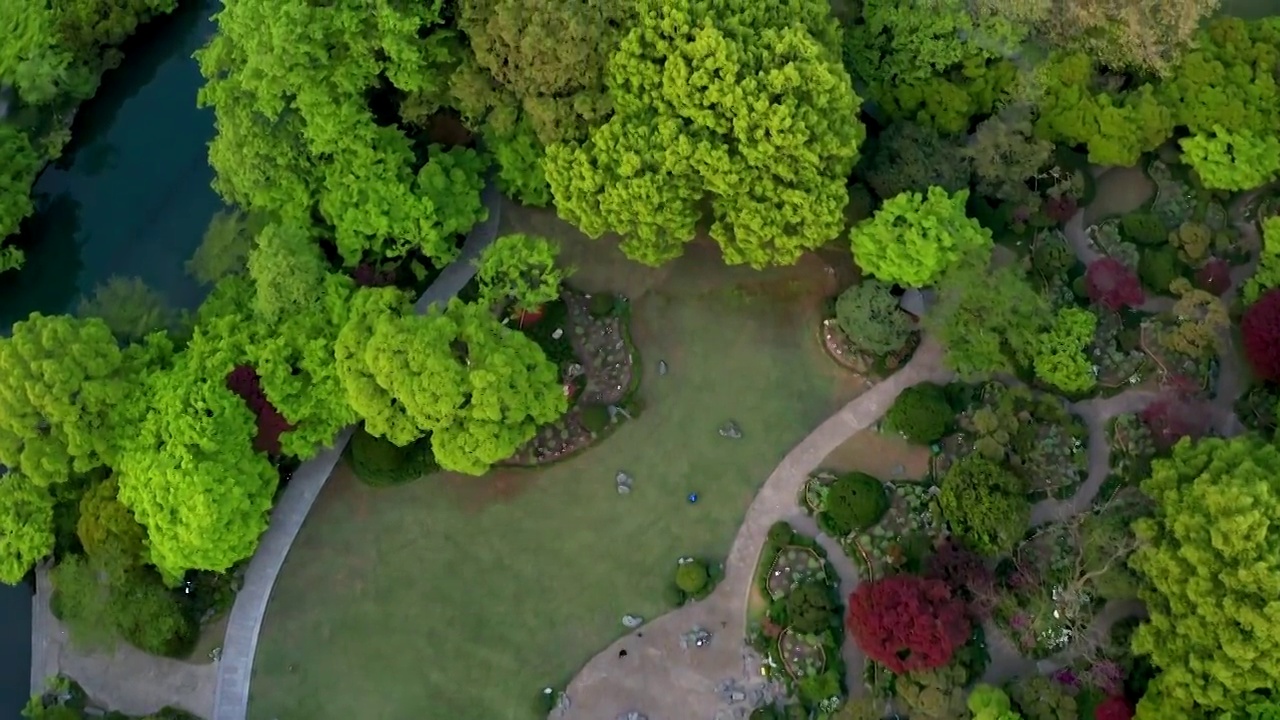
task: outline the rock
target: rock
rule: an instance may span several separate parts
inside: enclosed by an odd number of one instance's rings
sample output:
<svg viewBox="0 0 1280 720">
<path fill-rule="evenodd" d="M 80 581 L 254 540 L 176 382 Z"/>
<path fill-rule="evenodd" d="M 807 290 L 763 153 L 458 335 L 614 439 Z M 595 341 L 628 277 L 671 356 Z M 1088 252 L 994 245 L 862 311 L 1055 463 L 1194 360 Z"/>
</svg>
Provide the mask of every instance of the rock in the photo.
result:
<svg viewBox="0 0 1280 720">
<path fill-rule="evenodd" d="M 630 485 L 619 484 L 617 487 L 617 493 L 621 495 L 629 494 L 631 491 Z"/>
<path fill-rule="evenodd" d="M 624 471 L 618 471 L 615 477 L 615 482 L 620 485 L 625 485 L 629 486 L 634 482 L 634 478 Z"/>
<path fill-rule="evenodd" d="M 648 717 L 642 713 L 635 711 L 619 714 L 616 720 L 648 720 Z"/>
<path fill-rule="evenodd" d="M 660 376 L 665 376 L 668 372 L 668 366 L 665 360 L 659 360 L 658 365 L 658 372 Z"/>
<path fill-rule="evenodd" d="M 743 437 L 742 431 L 739 425 L 735 421 L 731 420 L 722 425 L 718 430 L 718 433 L 723 437 L 727 437 L 733 439 L 739 439 Z"/>
<path fill-rule="evenodd" d="M 899 464 L 892 467 L 891 474 L 896 477 L 902 476 L 905 472 L 905 465 Z"/>
<path fill-rule="evenodd" d="M 627 614 L 622 617 L 621 621 L 625 628 L 633 629 L 637 628 L 644 623 L 644 618 L 637 615 Z"/>
<path fill-rule="evenodd" d="M 611 422 L 613 421 L 618 414 L 622 415 L 628 420 L 633 419 L 626 409 L 616 405 L 608 405 L 607 408 Z"/>
<path fill-rule="evenodd" d="M 564 332 L 563 328 L 557 328 L 552 334 L 552 338 L 557 340 L 563 337 Z"/>
<path fill-rule="evenodd" d="M 559 693 L 555 707 L 555 712 L 563 713 L 568 711 L 572 704 L 570 699 L 566 692 Z"/>
</svg>

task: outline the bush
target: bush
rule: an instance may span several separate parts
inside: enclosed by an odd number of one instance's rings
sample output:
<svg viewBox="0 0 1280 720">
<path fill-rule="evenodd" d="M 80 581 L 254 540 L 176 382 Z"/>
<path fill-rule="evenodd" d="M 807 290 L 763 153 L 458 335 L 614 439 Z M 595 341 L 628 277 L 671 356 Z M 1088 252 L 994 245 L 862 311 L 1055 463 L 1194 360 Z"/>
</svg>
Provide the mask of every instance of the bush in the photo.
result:
<svg viewBox="0 0 1280 720">
<path fill-rule="evenodd" d="M 607 406 L 595 404 L 590 405 L 584 405 L 581 409 L 581 414 L 580 418 L 583 426 L 590 432 L 594 434 L 598 434 L 611 424 L 611 420 Z"/>
<path fill-rule="evenodd" d="M 1138 277 L 1125 265 L 1115 258 L 1104 257 L 1095 261 L 1088 266 L 1085 276 L 1085 287 L 1088 298 L 1108 310 L 1115 312 L 1125 307 L 1136 307 L 1142 304 L 1145 299 Z"/>
<path fill-rule="evenodd" d="M 837 323 L 851 346 L 860 351 L 876 356 L 883 356 L 898 350 L 905 345 L 914 329 L 914 320 L 900 308 L 898 299 L 892 295 L 888 284 L 872 279 L 865 280 L 845 290 L 836 301 L 835 308 Z"/>
<path fill-rule="evenodd" d="M 1064 240 L 1057 233 L 1052 233 L 1038 239 L 1032 252 L 1031 259 L 1033 269 L 1045 278 L 1056 278 L 1064 275 L 1076 263 L 1076 258 Z"/>
<path fill-rule="evenodd" d="M 889 499 L 880 480 L 864 473 L 854 472 L 842 476 L 832 483 L 828 492 L 823 518 L 834 535 L 842 536 L 871 527 L 882 518 L 889 505 Z"/>
<path fill-rule="evenodd" d="M 787 618 L 790 627 L 802 634 L 817 634 L 829 629 L 839 621 L 840 608 L 830 589 L 824 582 L 810 581 L 802 584 L 792 590 L 784 599 Z"/>
<path fill-rule="evenodd" d="M 616 299 L 614 295 L 604 292 L 592 294 L 589 301 L 589 310 L 592 315 L 597 318 L 603 318 L 613 314 L 616 303 Z"/>
<path fill-rule="evenodd" d="M 955 597 L 943 582 L 907 575 L 897 575 L 860 584 L 850 597 L 847 626 L 861 649 L 872 659 L 898 674 L 941 667 L 949 663 L 957 651 L 970 638 L 971 622 L 963 602 Z"/>
<path fill-rule="evenodd" d="M 360 428 L 353 435 L 349 448 L 349 456 L 352 468 L 361 481 L 372 487 L 384 487 L 402 484 L 419 478 L 438 469 L 431 450 L 430 436 L 424 437 L 405 447 L 400 447 L 383 438 L 375 437 Z"/>
<path fill-rule="evenodd" d="M 1262 294 L 1244 313 L 1241 324 L 1245 353 L 1256 374 L 1262 379 L 1274 381 L 1280 380 L 1280 289 L 1272 289 Z"/>
<path fill-rule="evenodd" d="M 1062 684 L 1043 676 L 1035 675 L 1020 678 L 1007 686 L 1006 690 L 1013 704 L 1021 713 L 1024 720 L 1078 720 L 1078 711 L 1076 701 L 1066 690 Z"/>
<path fill-rule="evenodd" d="M 1011 550 L 1026 530 L 1030 510 L 1025 495 L 1025 487 L 1020 479 L 1000 465 L 979 455 L 969 455 L 956 462 L 948 471 L 942 484 L 939 503 L 955 537 L 965 546 L 984 555 L 999 555 Z"/>
<path fill-rule="evenodd" d="M 92 648 L 108 648 L 120 637 L 147 653 L 173 657 L 187 653 L 198 629 L 192 617 L 184 612 L 175 593 L 166 588 L 154 570 L 140 567 L 123 572 L 109 581 L 105 575 L 80 556 L 70 556 L 57 566 L 51 576 L 57 594 L 59 608 L 75 643 Z"/>
<path fill-rule="evenodd" d="M 951 425 L 952 411 L 943 387 L 930 383 L 924 383 L 904 389 L 888 412 L 886 418 L 890 427 L 903 435 L 911 442 L 928 445 L 944 437 Z"/>
<path fill-rule="evenodd" d="M 1144 286 L 1151 291 L 1157 294 L 1169 294 L 1172 282 L 1180 277 L 1179 261 L 1173 248 L 1166 246 L 1158 249 L 1149 249 L 1141 254 L 1139 262 L 1139 276 Z"/>
<path fill-rule="evenodd" d="M 1150 246 L 1157 246 L 1167 242 L 1169 233 L 1164 224 L 1157 216 L 1150 212 L 1129 213 L 1120 219 L 1120 229 L 1127 240 L 1136 244 Z"/>
<path fill-rule="evenodd" d="M 675 575 L 675 585 L 685 594 L 691 596 L 698 595 L 707 586 L 710 579 L 710 574 L 706 563 L 700 560 L 693 560 L 678 564 Z"/>
<path fill-rule="evenodd" d="M 792 527 L 786 521 L 780 521 L 773 524 L 768 531 L 768 542 L 772 545 L 779 547 L 785 546 L 791 543 L 795 533 Z"/>
</svg>

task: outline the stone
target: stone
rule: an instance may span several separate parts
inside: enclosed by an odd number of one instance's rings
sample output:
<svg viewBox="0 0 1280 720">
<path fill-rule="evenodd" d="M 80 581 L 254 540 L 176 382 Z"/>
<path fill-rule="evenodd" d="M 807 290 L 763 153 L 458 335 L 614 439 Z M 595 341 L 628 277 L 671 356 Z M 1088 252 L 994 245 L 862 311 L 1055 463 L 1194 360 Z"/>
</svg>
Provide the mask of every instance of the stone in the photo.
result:
<svg viewBox="0 0 1280 720">
<path fill-rule="evenodd" d="M 744 436 L 740 427 L 735 421 L 730 420 L 718 429 L 718 433 L 723 437 L 727 437 L 733 439 L 739 439 Z"/>
<path fill-rule="evenodd" d="M 668 366 L 665 360 L 659 360 L 658 365 L 658 372 L 660 376 L 665 376 L 668 372 Z"/>
<path fill-rule="evenodd" d="M 631 492 L 631 488 L 629 485 L 625 485 L 619 484 L 617 487 L 617 493 L 621 495 L 629 494 Z"/>
<path fill-rule="evenodd" d="M 567 693 L 562 692 L 558 694 L 555 710 L 556 712 L 563 713 L 568 711 L 572 704 L 572 703 Z"/>
<path fill-rule="evenodd" d="M 899 464 L 892 467 L 891 474 L 896 477 L 901 476 L 905 473 L 905 465 Z"/>
<path fill-rule="evenodd" d="M 552 338 L 558 340 L 563 336 L 564 332 L 563 328 L 557 328 L 552 334 Z"/>
<path fill-rule="evenodd" d="M 625 485 L 629 486 L 634 482 L 634 478 L 624 471 L 619 470 L 615 477 L 615 482 L 620 485 Z"/>
<path fill-rule="evenodd" d="M 633 629 L 637 628 L 644 623 L 644 618 L 641 616 L 629 614 L 625 614 L 621 621 L 625 628 Z"/>
<path fill-rule="evenodd" d="M 637 711 L 632 711 L 623 713 L 617 716 L 616 720 L 648 720 L 647 716 Z"/>
</svg>

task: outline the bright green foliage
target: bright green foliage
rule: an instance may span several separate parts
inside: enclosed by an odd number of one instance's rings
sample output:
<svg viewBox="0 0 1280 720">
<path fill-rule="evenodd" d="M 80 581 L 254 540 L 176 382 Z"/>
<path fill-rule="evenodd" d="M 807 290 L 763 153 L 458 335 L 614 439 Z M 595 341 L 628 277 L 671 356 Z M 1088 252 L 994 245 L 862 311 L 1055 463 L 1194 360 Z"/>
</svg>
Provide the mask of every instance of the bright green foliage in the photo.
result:
<svg viewBox="0 0 1280 720">
<path fill-rule="evenodd" d="M 540 426 L 561 416 L 567 408 L 557 369 L 530 338 L 501 324 L 484 306 L 453 302 L 444 314 L 434 310 L 426 316 L 405 315 L 397 297 L 381 291 L 363 292 L 356 298 L 359 306 L 337 340 L 338 371 L 352 408 L 364 419 L 367 432 L 404 446 L 431 432 L 433 453 L 442 468 L 479 475 L 496 462 L 510 457 Z"/>
<path fill-rule="evenodd" d="M 162 295 L 148 286 L 138 277 L 111 276 L 105 283 L 97 285 L 91 297 L 81 299 L 76 313 L 79 318 L 99 318 L 119 340 L 126 343 L 135 342 L 156 331 L 166 329 L 172 325 L 174 316 Z"/>
<path fill-rule="evenodd" d="M 567 273 L 556 265 L 559 249 L 555 242 L 543 237 L 517 233 L 498 237 L 480 256 L 477 276 L 480 284 L 480 297 L 489 304 L 510 299 L 518 310 L 532 310 L 559 297 L 561 285 Z"/>
<path fill-rule="evenodd" d="M 256 289 L 254 311 L 270 323 L 303 312 L 318 300 L 317 296 L 324 286 L 324 278 L 328 271 L 328 262 L 307 227 L 272 223 L 265 226 L 259 234 L 247 260 L 248 273 Z"/>
<path fill-rule="evenodd" d="M 945 476 L 939 498 L 940 507 L 950 526 L 955 537 L 965 546 L 984 555 L 999 555 L 1009 552 L 1020 539 L 1027 525 L 1029 513 L 1023 482 L 1015 475 L 994 461 L 975 454 L 964 457 L 954 463 Z"/>
<path fill-rule="evenodd" d="M 848 196 L 846 184 L 866 131 L 857 119 L 859 101 L 838 58 L 838 29 L 824 0 L 638 0 L 639 24 L 623 40 L 608 64 L 607 82 L 615 114 L 584 143 L 559 143 L 548 147 L 545 169 L 560 214 L 594 238 L 609 230 L 624 234 L 623 249 L 633 259 L 655 265 L 680 255 L 683 244 L 693 238 L 703 202 L 708 200 L 714 220 L 710 231 L 729 263 L 757 267 L 794 263 L 802 253 L 826 243 L 842 231 Z"/>
<path fill-rule="evenodd" d="M 13 86 L 23 101 L 35 105 L 49 102 L 67 90 L 67 84 L 72 81 L 73 58 L 66 48 L 61 47 L 57 33 L 57 16 L 47 3 L 28 0 L 10 0 L 0 5 L 0 36 L 6 39 L 0 49 L 0 86 Z"/>
<path fill-rule="evenodd" d="M 850 72 L 865 83 L 872 99 L 894 119 L 908 120 L 949 133 L 966 133 L 971 116 L 989 113 L 1004 90 L 1012 83 L 1017 70 L 1005 58 L 1014 56 L 1026 33 L 997 14 L 975 20 L 962 0 L 937 0 L 926 9 L 911 0 L 866 0 L 858 23 L 849 26 L 844 45 L 844 61 Z"/>
<path fill-rule="evenodd" d="M 911 317 L 900 308 L 898 298 L 894 297 L 888 284 L 869 278 L 863 280 L 847 289 L 838 297 L 835 305 L 836 319 L 850 345 L 859 350 L 877 356 L 882 356 L 900 349 L 905 345 L 914 329 L 914 323 Z"/>
<path fill-rule="evenodd" d="M 846 536 L 853 532 L 864 530 L 876 524 L 888 510 L 889 499 L 881 481 L 865 473 L 855 472 L 839 476 L 829 487 L 823 509 L 824 522 L 833 534 L 840 537 Z"/>
<path fill-rule="evenodd" d="M 1151 617 L 1134 635 L 1133 651 L 1147 655 L 1160 672 L 1138 707 L 1139 720 L 1160 720 L 1243 710 L 1254 691 L 1269 692 L 1280 686 L 1280 634 L 1275 599 L 1280 590 L 1280 530 L 1274 521 L 1280 512 L 1280 448 L 1250 435 L 1229 440 L 1209 439 L 1176 445 L 1171 458 L 1154 460 L 1151 478 L 1142 483 L 1141 490 L 1155 502 L 1155 515 L 1134 524 L 1140 542 L 1129 564 L 1147 580 L 1140 592 Z"/>
<path fill-rule="evenodd" d="M 217 171 L 216 189 L 232 204 L 295 224 L 308 224 L 316 213 L 331 227 L 343 261 L 354 266 L 367 253 L 395 258 L 416 249 L 440 265 L 456 257 L 455 237 L 485 216 L 479 197 L 484 160 L 471 149 L 428 147 L 424 164 L 399 126 L 378 123 L 369 107 L 369 96 L 401 93 L 419 104 L 446 97 L 448 77 L 460 52 L 457 34 L 438 28 L 442 21 L 440 3 L 397 4 L 381 0 L 349 0 L 319 7 L 305 0 L 231 0 L 218 14 L 219 32 L 197 56 L 208 83 L 200 93 L 201 104 L 214 106 L 219 131 L 210 148 L 210 161 Z"/>
<path fill-rule="evenodd" d="M 168 582 L 176 582 L 187 569 L 222 571 L 251 555 L 265 526 L 279 476 L 267 457 L 252 450 L 257 423 L 243 400 L 226 387 L 225 377 L 240 361 L 239 349 L 215 328 L 200 325 L 172 368 L 152 374 L 138 394 L 147 407 L 117 463 L 120 500 L 147 529 L 151 559 Z"/>
<path fill-rule="evenodd" d="M 21 221 L 31 214 L 35 208 L 30 197 L 31 188 L 42 165 L 42 160 L 31 144 L 27 135 L 13 124 L 0 122 L 0 156 L 6 159 L 0 169 L 0 241 L 17 232 Z M 0 247 L 0 272 L 20 266 L 23 259 L 22 251 L 12 247 Z"/>
<path fill-rule="evenodd" d="M 112 412 L 129 391 L 126 360 L 108 326 L 99 319 L 78 320 L 67 316 L 43 316 L 34 312 L 28 320 L 14 324 L 12 335 L 0 341 L 0 461 L 10 468 L 20 469 L 31 482 L 44 485 L 65 481 L 70 475 L 111 464 L 114 448 Z"/>
<path fill-rule="evenodd" d="M 974 377 L 992 373 L 1014 371 L 1019 364 L 1031 364 L 1037 339 L 1049 315 L 1049 304 L 1027 281 L 1024 273 L 1016 267 L 1006 266 L 988 272 L 985 262 L 971 261 L 963 263 L 942 278 L 938 302 L 924 318 L 925 326 L 938 337 L 947 349 L 947 363 L 963 377 Z"/>
<path fill-rule="evenodd" d="M 1086 310 L 1073 307 L 1067 307 L 1058 311 L 1052 325 L 1037 338 L 1034 362 L 1034 369 L 1038 379 L 1059 390 L 1070 395 L 1086 393 L 1096 386 L 1096 371 L 1086 351 L 1092 342 L 1097 325 L 1097 316 Z"/>
<path fill-rule="evenodd" d="M 1242 293 L 1245 302 L 1251 304 L 1256 301 L 1265 290 L 1280 286 L 1280 216 L 1272 216 L 1261 221 L 1262 247 L 1256 272 L 1246 283 Z"/>
<path fill-rule="evenodd" d="M 1024 202 L 1033 195 L 1028 182 L 1052 162 L 1053 143 L 1033 137 L 1033 123 L 1029 114 L 1010 110 L 991 117 L 979 124 L 966 151 L 971 159 L 979 193 L 1008 202 Z"/>
<path fill-rule="evenodd" d="M 1222 16 L 1197 33 L 1195 48 L 1186 54 L 1158 89 L 1161 102 L 1172 109 L 1176 124 L 1188 127 L 1193 134 L 1208 135 L 1216 132 L 1239 133 L 1248 132 L 1258 138 L 1273 137 L 1280 128 L 1280 96 L 1273 68 L 1280 59 L 1280 29 L 1273 18 L 1250 22 Z"/>
<path fill-rule="evenodd" d="M 1247 190 L 1260 187 L 1275 179 L 1280 172 L 1280 139 L 1272 135 L 1260 137 L 1249 131 L 1231 133 L 1216 125 L 1212 135 L 1199 134 L 1179 140 L 1183 151 L 1182 159 L 1195 170 L 1202 184 L 1209 189 L 1235 191 Z"/>
<path fill-rule="evenodd" d="M 530 123 L 523 119 L 505 128 L 491 117 L 485 127 L 486 147 L 492 154 L 497 167 L 494 180 L 503 194 L 526 206 L 545 207 L 551 204 L 552 196 L 543 167 L 545 148 L 538 140 Z"/>
<path fill-rule="evenodd" d="M 1154 150 L 1171 136 L 1174 125 L 1174 116 L 1148 84 L 1119 95 L 1094 90 L 1095 67 L 1093 58 L 1083 53 L 1055 53 L 1037 72 L 1033 100 L 1038 106 L 1036 130 L 1040 136 L 1058 143 L 1087 145 L 1089 161 L 1103 165 L 1131 166 L 1137 164 L 1142 153 Z"/>
<path fill-rule="evenodd" d="M 220 211 L 213 216 L 200 244 L 193 256 L 186 264 L 186 272 L 202 284 L 211 285 L 224 277 L 242 272 L 246 269 L 248 257 L 254 242 L 254 238 L 261 229 L 262 221 L 237 211 Z"/>
<path fill-rule="evenodd" d="M 1012 709 L 1011 699 L 1002 690 L 986 684 L 978 684 L 970 694 L 967 703 L 968 707 L 972 714 L 973 720 L 1022 720 L 1022 716 Z"/>
<path fill-rule="evenodd" d="M 867 182 L 880 198 L 888 199 L 905 192 L 924 192 L 935 185 L 950 193 L 968 188 L 971 174 L 970 161 L 961 136 L 942 136 L 936 130 L 910 122 L 895 122 L 878 137 L 866 171 Z"/>
<path fill-rule="evenodd" d="M 1166 227 L 1159 217 L 1149 211 L 1140 211 L 1124 215 L 1120 220 L 1120 225 L 1124 239 L 1133 243 L 1146 246 L 1159 245 L 1165 243 L 1168 237 L 1168 232 Z"/>
<path fill-rule="evenodd" d="M 1140 256 L 1138 267 L 1138 274 L 1144 286 L 1156 294 L 1167 295 L 1173 282 L 1182 276 L 1178 262 L 1177 251 L 1171 247 L 1165 246 L 1146 249 Z"/>
<path fill-rule="evenodd" d="M 1025 720 L 1077 720 L 1079 716 L 1076 700 L 1065 688 L 1063 684 L 1042 675 L 1033 675 L 1019 678 L 1008 686 L 1008 694 L 1013 704 Z"/>
<path fill-rule="evenodd" d="M 114 477 L 92 485 L 81 499 L 76 532 L 91 563 L 112 578 L 119 578 L 127 571 L 142 564 L 146 558 L 146 532 L 128 508 L 117 500 L 118 484 Z"/>
<path fill-rule="evenodd" d="M 0 582 L 16 586 L 37 562 L 52 552 L 55 544 L 54 523 L 54 499 L 48 489 L 34 484 L 18 473 L 12 471 L 0 477 Z"/>
<path fill-rule="evenodd" d="M 850 234 L 856 263 L 866 272 L 883 281 L 911 287 L 922 287 L 932 284 L 943 273 L 967 255 L 984 253 L 992 244 L 991 232 L 965 214 L 968 189 L 949 194 L 939 187 L 931 187 L 925 195 L 918 193 L 903 193 L 885 202 L 870 219 L 858 224 Z"/>
<path fill-rule="evenodd" d="M 697 559 L 679 563 L 675 573 L 675 583 L 678 588 L 687 595 L 695 595 L 703 590 L 710 580 L 709 572 L 705 563 Z"/>
<path fill-rule="evenodd" d="M 886 415 L 886 419 L 890 427 L 904 435 L 910 441 L 919 444 L 928 445 L 942 438 L 951 426 L 953 412 L 942 387 L 931 383 L 924 383 L 904 389 Z"/>
<path fill-rule="evenodd" d="M 159 655 L 172 655 L 185 649 L 195 629 L 174 596 L 162 583 L 157 575 L 149 569 L 137 568 L 117 577 L 103 577 L 96 568 L 82 557 L 72 556 L 59 563 L 51 575 L 62 617 L 76 643 L 91 648 L 109 648 L 118 637 L 149 653 Z"/>
</svg>

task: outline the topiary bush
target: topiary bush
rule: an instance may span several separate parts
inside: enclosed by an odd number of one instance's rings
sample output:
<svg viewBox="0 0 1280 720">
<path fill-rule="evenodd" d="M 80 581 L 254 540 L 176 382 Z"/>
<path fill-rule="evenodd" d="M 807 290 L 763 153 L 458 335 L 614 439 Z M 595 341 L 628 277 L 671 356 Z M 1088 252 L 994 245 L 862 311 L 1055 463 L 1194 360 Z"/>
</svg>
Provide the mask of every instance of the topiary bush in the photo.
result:
<svg viewBox="0 0 1280 720">
<path fill-rule="evenodd" d="M 609 293 L 602 292 L 591 295 L 589 302 L 589 310 L 592 315 L 597 318 L 603 318 L 612 314 L 615 308 L 616 301 L 614 296 Z"/>
<path fill-rule="evenodd" d="M 429 435 L 424 437 L 405 447 L 400 447 L 383 438 L 375 437 L 360 428 L 353 435 L 348 448 L 348 456 L 353 470 L 361 481 L 370 486 L 381 487 L 403 484 L 417 479 L 438 469 L 432 454 Z"/>
<path fill-rule="evenodd" d="M 678 564 L 675 575 L 675 586 L 688 596 L 696 596 L 706 588 L 710 580 L 710 574 L 706 563 L 700 560 L 692 560 Z"/>
<path fill-rule="evenodd" d="M 900 308 L 898 299 L 892 295 L 888 284 L 872 279 L 865 279 L 841 293 L 835 304 L 835 310 L 837 323 L 851 346 L 857 350 L 876 356 L 883 356 L 898 350 L 905 345 L 914 329 L 914 320 Z"/>
<path fill-rule="evenodd" d="M 580 417 L 583 427 L 593 434 L 597 434 L 601 432 L 610 425 L 611 421 L 607 406 L 595 404 L 582 406 Z"/>
<path fill-rule="evenodd" d="M 865 473 L 855 472 L 841 476 L 831 484 L 827 496 L 825 509 L 821 517 L 823 523 L 833 536 L 841 537 L 867 529 L 879 521 L 888 509 L 889 499 L 882 482 L 878 479 Z"/>
<path fill-rule="evenodd" d="M 767 538 L 769 543 L 777 547 L 781 547 L 791 543 L 795 533 L 792 527 L 786 521 L 778 521 L 771 526 L 768 532 Z"/>
<path fill-rule="evenodd" d="M 933 443 L 945 436 L 951 426 L 953 414 L 943 387 L 932 383 L 923 383 L 904 389 L 885 417 L 889 426 L 912 442 L 925 445 Z"/>
<path fill-rule="evenodd" d="M 1246 355 L 1256 374 L 1262 379 L 1274 381 L 1280 380 L 1280 287 L 1263 293 L 1258 300 L 1246 309 L 1241 322 L 1241 328 Z"/>
</svg>

